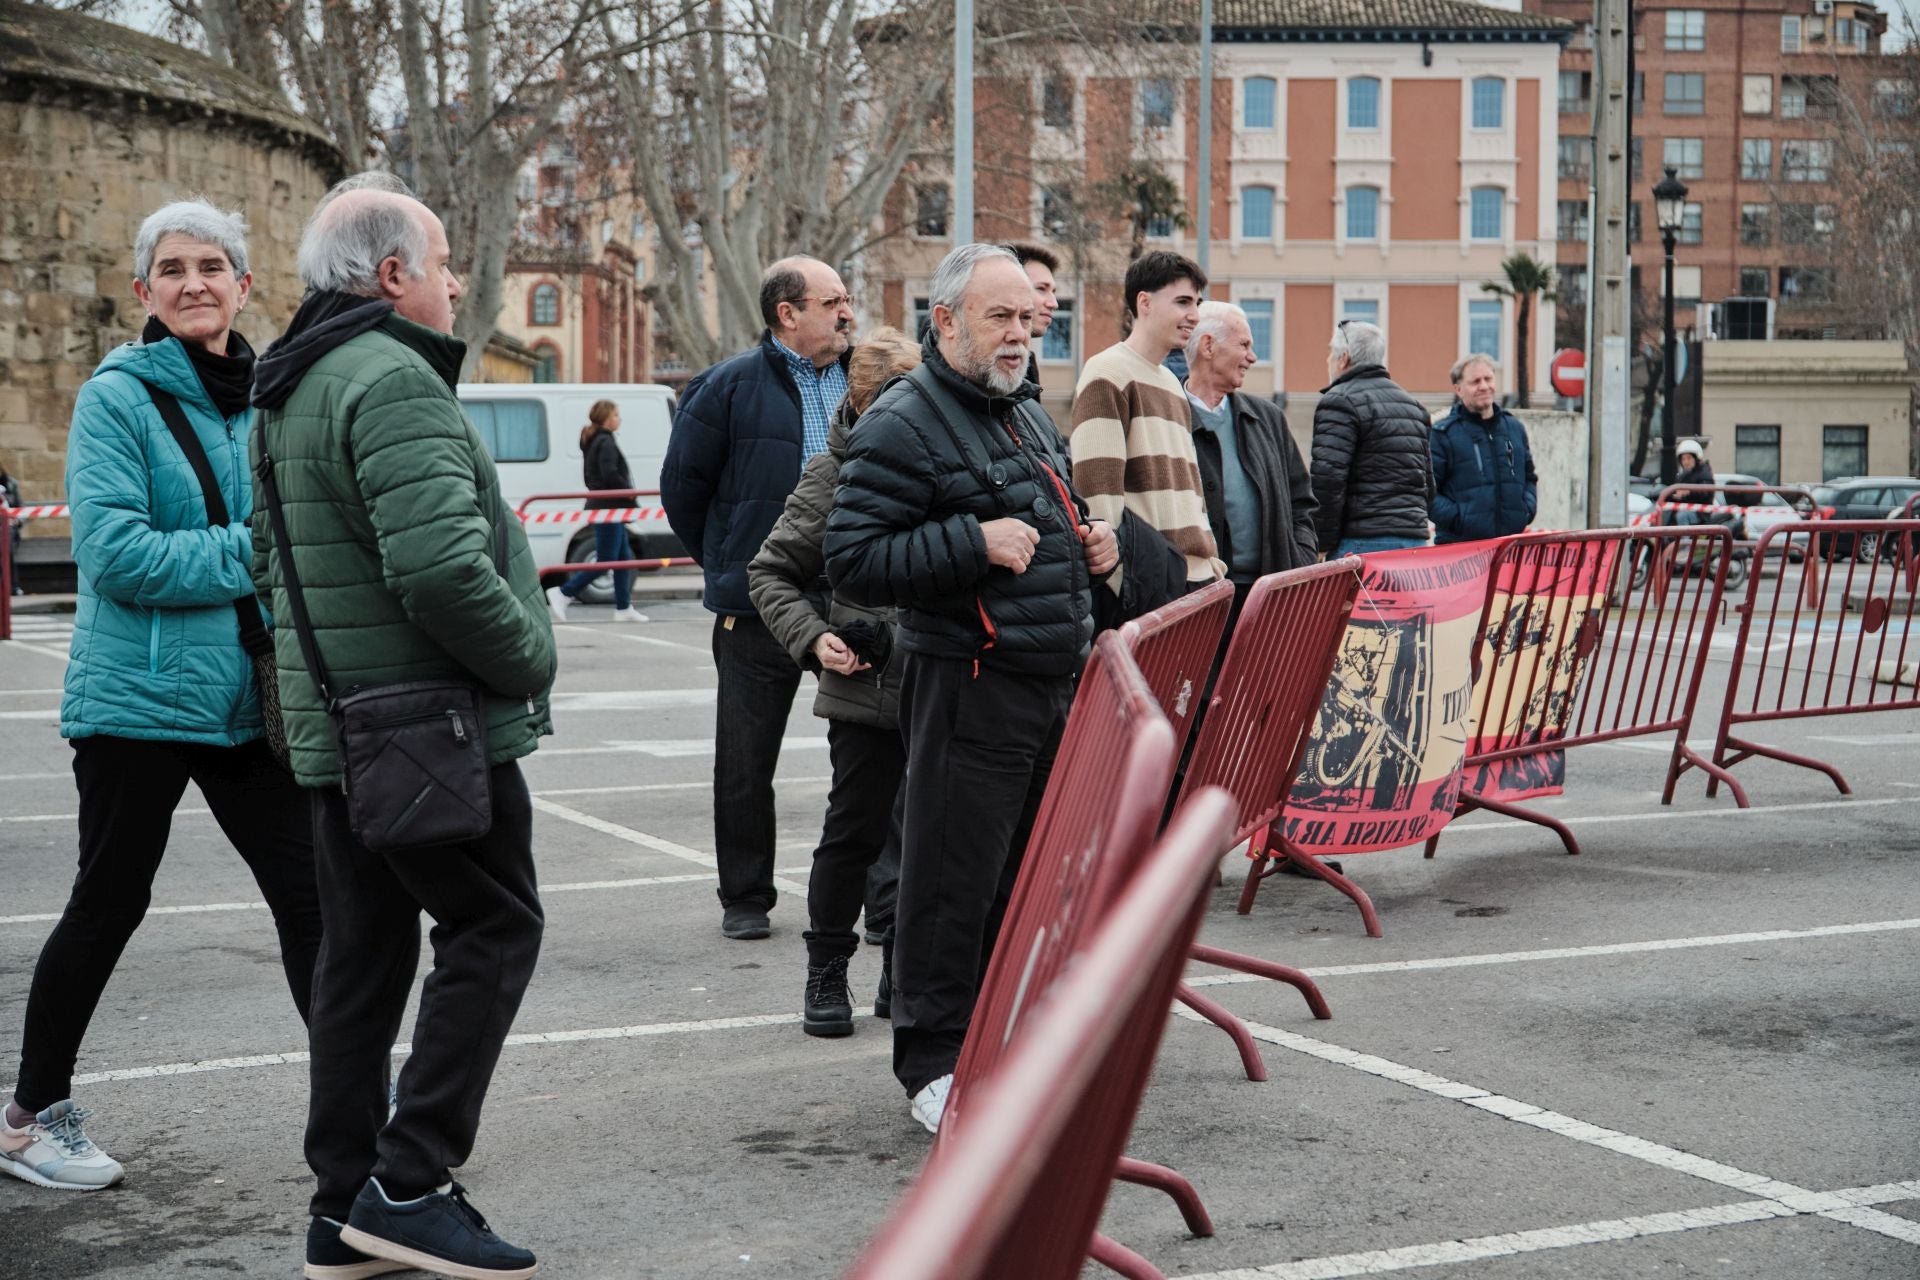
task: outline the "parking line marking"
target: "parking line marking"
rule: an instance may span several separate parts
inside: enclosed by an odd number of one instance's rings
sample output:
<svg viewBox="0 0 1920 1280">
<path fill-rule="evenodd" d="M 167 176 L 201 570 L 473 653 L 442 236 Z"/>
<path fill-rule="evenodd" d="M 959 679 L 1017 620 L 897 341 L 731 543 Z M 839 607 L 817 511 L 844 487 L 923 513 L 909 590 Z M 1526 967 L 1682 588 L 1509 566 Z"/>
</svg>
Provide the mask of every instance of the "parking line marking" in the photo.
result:
<svg viewBox="0 0 1920 1280">
<path fill-rule="evenodd" d="M 596 637 L 609 637 L 628 642 L 685 651 L 711 658 L 711 648 L 654 637 L 634 634 L 628 631 L 586 627 L 576 624 L 555 624 L 553 629 L 557 632 L 567 632 Z"/>
<path fill-rule="evenodd" d="M 1794 1214 L 1851 1213 L 1848 1224 L 1905 1240 L 1899 1229 L 1888 1229 L 1871 1213 L 1857 1211 L 1847 1199 L 1738 1168 L 1624 1132 L 1610 1129 L 1408 1065 L 1249 1020 L 1243 1024 L 1255 1039 L 1458 1102 L 1581 1143 L 1776 1202 Z M 1207 1021 L 1198 1014 L 1176 1004 L 1174 1014 L 1195 1023 Z M 1894 1219 L 1907 1229 L 1919 1225 Z"/>
<path fill-rule="evenodd" d="M 28 689 L 0 690 L 0 697 L 27 696 L 59 696 L 64 694 L 64 688 L 48 688 L 46 689 Z"/>
<path fill-rule="evenodd" d="M 1706 818 L 1722 818 L 1823 810 L 1843 807 L 1853 809 L 1911 803 L 1897 798 L 1847 799 L 1768 806 L 1694 810 L 1677 810 L 1664 805 L 1657 812 L 1607 815 L 1564 816 L 1556 812 L 1552 816 L 1570 826 Z M 1469 831 L 1524 827 L 1535 831 L 1542 830 L 1537 824 L 1514 819 L 1448 825 L 1443 831 L 1447 834 Z"/>
<path fill-rule="evenodd" d="M 581 812 L 542 797 L 530 797 L 532 806 L 537 810 L 623 841 L 675 857 L 717 871 L 717 861 L 714 855 Z M 805 887 L 777 876 L 772 880 L 775 887 L 784 891 L 805 894 Z"/>
<path fill-rule="evenodd" d="M 9 640 L 4 643 L 15 649 L 41 654 L 55 659 L 65 664 L 68 660 L 68 653 L 19 640 Z"/>
<path fill-rule="evenodd" d="M 710 778 L 686 782 L 617 785 L 600 787 L 548 788 L 533 790 L 529 793 L 536 796 L 558 796 L 661 792 L 685 790 L 710 790 L 714 784 Z M 833 780 L 830 776 L 806 776 L 802 777 L 775 777 L 775 787 L 828 784 Z"/>
<path fill-rule="evenodd" d="M 1750 932 L 1497 953 L 1480 953 L 1461 956 L 1309 967 L 1302 971 L 1314 978 L 1444 969 L 1773 942 L 1920 929 L 1920 917 L 1794 929 Z M 1269 981 L 1256 975 L 1234 973 L 1190 978 L 1188 984 L 1197 987 L 1235 985 Z"/>
<path fill-rule="evenodd" d="M 550 748 L 539 753 L 551 757 L 602 754 L 643 754 L 663 759 L 714 755 L 716 739 L 682 739 L 632 740 L 609 740 L 596 747 Z M 782 738 L 781 751 L 802 750 L 825 750 L 830 744 L 824 735 L 790 736 Z"/>
<path fill-rule="evenodd" d="M 59 723 L 60 711 L 58 707 L 40 710 L 22 710 L 0 711 L 0 720 L 19 720 L 23 721 L 38 720 L 49 720 L 55 724 Z"/>
<path fill-rule="evenodd" d="M 0 823 L 31 823 L 64 821 L 77 823 L 77 814 L 72 812 L 57 813 L 0 816 Z M 173 816 L 206 816 L 211 814 L 211 809 L 202 807 L 183 807 L 173 810 Z"/>
<path fill-rule="evenodd" d="M 1778 1201 L 1766 1199 L 1387 1249 L 1328 1256 L 1193 1275 L 1187 1280 L 1332 1280 L 1440 1265 L 1458 1264 L 1580 1245 L 1623 1241 L 1649 1236 L 1797 1217 L 1802 1213 Z M 1920 1242 L 1920 1224 L 1863 1206 L 1920 1198 L 1920 1181 L 1841 1190 L 1829 1194 L 1863 1207 L 1824 1211 L 1817 1216 L 1849 1223 L 1849 1214 L 1885 1221 L 1875 1227 L 1893 1226 L 1884 1233 Z"/>
<path fill-rule="evenodd" d="M 0 782 L 24 781 L 29 780 L 46 780 L 72 778 L 72 770 L 46 772 L 11 774 L 0 775 Z"/>
</svg>

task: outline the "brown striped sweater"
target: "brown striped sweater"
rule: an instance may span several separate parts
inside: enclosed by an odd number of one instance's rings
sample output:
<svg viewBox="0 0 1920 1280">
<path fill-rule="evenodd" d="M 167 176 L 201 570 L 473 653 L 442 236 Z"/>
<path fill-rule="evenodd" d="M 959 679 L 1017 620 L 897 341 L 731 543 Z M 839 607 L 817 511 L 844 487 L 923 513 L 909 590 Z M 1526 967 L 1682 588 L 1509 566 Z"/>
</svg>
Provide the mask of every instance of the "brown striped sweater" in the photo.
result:
<svg viewBox="0 0 1920 1280">
<path fill-rule="evenodd" d="M 1070 437 L 1074 488 L 1085 499 L 1093 516 L 1118 528 L 1127 509 L 1161 533 L 1186 559 L 1189 581 L 1207 581 L 1225 575 L 1209 523 L 1184 390 L 1172 371 L 1143 357 L 1122 342 L 1090 358 L 1083 369 L 1072 406 Z M 1117 571 L 1108 584 L 1118 591 L 1121 576 Z"/>
</svg>

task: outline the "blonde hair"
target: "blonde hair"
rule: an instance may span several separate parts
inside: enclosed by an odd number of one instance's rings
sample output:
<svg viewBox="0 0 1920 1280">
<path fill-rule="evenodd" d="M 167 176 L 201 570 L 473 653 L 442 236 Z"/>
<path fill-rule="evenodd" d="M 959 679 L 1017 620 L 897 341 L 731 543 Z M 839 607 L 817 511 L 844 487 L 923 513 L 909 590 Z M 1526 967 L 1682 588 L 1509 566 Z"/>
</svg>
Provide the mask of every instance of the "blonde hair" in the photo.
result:
<svg viewBox="0 0 1920 1280">
<path fill-rule="evenodd" d="M 848 369 L 848 399 L 856 414 L 864 412 L 881 389 L 891 378 L 909 371 L 921 363 L 920 347 L 899 330 L 891 327 L 882 327 L 875 330 L 853 349 Z"/>
</svg>

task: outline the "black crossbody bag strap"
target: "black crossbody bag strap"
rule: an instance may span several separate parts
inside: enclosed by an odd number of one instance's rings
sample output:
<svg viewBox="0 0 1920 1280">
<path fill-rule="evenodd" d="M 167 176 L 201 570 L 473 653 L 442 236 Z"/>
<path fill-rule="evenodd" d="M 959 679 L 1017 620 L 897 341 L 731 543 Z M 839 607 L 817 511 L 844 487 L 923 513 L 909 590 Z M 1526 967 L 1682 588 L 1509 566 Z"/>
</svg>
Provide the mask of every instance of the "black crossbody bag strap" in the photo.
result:
<svg viewBox="0 0 1920 1280">
<path fill-rule="evenodd" d="M 230 524 L 231 517 L 205 451 L 177 398 L 164 389 L 148 386 L 149 393 L 173 437 L 195 474 L 200 486 L 210 528 L 223 528 Z M 272 652 L 272 640 L 262 618 L 256 596 L 251 593 L 233 600 L 243 649 L 251 657 L 263 656 Z"/>
<path fill-rule="evenodd" d="M 291 541 L 288 536 L 272 458 L 266 435 L 266 420 L 263 415 L 257 426 L 261 448 L 261 463 L 258 480 L 267 505 L 275 546 L 279 554 L 281 571 L 301 652 L 326 708 L 332 713 L 335 702 L 306 607 Z"/>
</svg>

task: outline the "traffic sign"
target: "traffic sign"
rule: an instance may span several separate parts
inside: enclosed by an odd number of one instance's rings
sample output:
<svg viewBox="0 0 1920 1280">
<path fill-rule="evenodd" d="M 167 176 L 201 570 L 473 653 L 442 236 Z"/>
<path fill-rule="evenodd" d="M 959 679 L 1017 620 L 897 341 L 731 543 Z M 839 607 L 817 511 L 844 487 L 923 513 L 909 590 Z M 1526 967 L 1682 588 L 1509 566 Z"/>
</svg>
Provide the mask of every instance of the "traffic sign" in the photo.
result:
<svg viewBox="0 0 1920 1280">
<path fill-rule="evenodd" d="M 1583 397 L 1586 389 L 1586 357 L 1584 351 L 1577 349 L 1563 349 L 1554 355 L 1550 363 L 1550 380 L 1555 392 L 1572 400 Z"/>
</svg>

